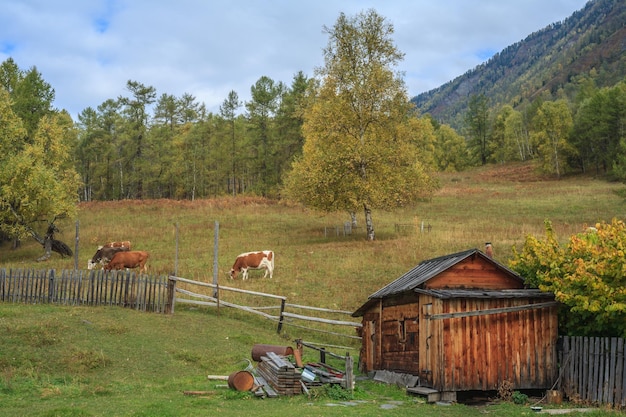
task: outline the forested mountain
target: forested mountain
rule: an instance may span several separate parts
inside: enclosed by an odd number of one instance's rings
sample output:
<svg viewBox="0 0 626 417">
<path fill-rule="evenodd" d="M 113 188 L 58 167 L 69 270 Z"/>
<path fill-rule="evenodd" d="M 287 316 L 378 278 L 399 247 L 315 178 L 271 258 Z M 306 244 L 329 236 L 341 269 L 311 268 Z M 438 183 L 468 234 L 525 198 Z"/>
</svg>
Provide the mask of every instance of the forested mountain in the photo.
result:
<svg viewBox="0 0 626 417">
<path fill-rule="evenodd" d="M 0 233 L 3 219 L 7 235 L 15 234 L 11 228 L 19 208 L 33 209 L 32 196 L 57 208 L 54 198 L 42 199 L 32 184 L 38 184 L 57 197 L 78 189 L 78 198 L 85 201 L 100 200 L 169 198 L 190 200 L 220 195 L 255 194 L 279 199 L 287 195 L 288 175 L 294 175 L 294 163 L 307 156 L 304 147 L 316 152 L 321 147 L 312 145 L 317 137 L 332 138 L 332 144 L 349 144 L 344 122 L 328 123 L 333 117 L 361 121 L 369 118 L 350 116 L 350 109 L 334 105 L 336 88 L 325 90 L 319 88 L 332 77 L 310 77 L 299 71 L 288 84 L 262 75 L 250 89 L 251 99 L 243 103 L 232 90 L 214 115 L 190 91 L 177 97 L 135 80 L 127 80 L 126 93 L 85 109 L 73 121 L 66 111 L 53 109 L 54 91 L 35 67 L 23 70 L 10 58 L 0 64 L 0 120 L 15 122 L 0 127 L 0 167 L 4 166 L 4 184 L 16 183 L 14 187 L 6 187 L 0 197 L 8 211 L 0 214 Z M 359 93 L 358 85 L 387 86 L 380 97 L 394 97 L 393 107 L 369 106 L 387 117 L 400 110 L 393 125 L 366 122 L 384 129 L 361 155 L 348 157 L 350 147 L 318 155 L 322 161 L 300 171 L 303 179 L 311 179 L 314 171 L 318 177 L 345 182 L 350 193 L 357 182 L 320 166 L 336 157 L 342 167 L 358 168 L 361 173 L 392 157 L 413 155 L 410 163 L 394 159 L 398 167 L 422 167 L 424 173 L 462 170 L 469 166 L 532 160 L 546 173 L 556 176 L 588 171 L 626 181 L 626 38 L 626 1 L 594 0 L 564 21 L 555 23 L 494 55 L 489 61 L 437 89 L 413 98 L 423 113 L 415 118 L 405 91 L 395 93 L 387 79 L 349 84 L 342 92 L 349 96 Z M 382 152 L 397 151 L 398 146 L 384 146 L 387 133 L 393 132 L 394 140 L 406 136 L 406 151 L 381 158 Z M 381 194 L 374 197 L 394 204 L 407 201 L 399 192 L 380 193 L 381 187 L 366 187 Z M 428 184 L 405 185 L 394 188 L 422 192 L 429 188 Z M 311 123 L 315 111 L 328 113 L 317 126 Z M 327 192 L 327 201 L 358 201 L 350 199 Z M 366 67 L 352 74 L 355 81 L 369 74 Z M 386 165 L 374 173 L 390 179 Z M 364 143 L 362 129 L 355 129 L 360 144 Z M 322 135 L 311 126 L 331 129 Z M 300 185 L 294 189 L 300 198 L 305 191 Z M 8 169 L 23 168 L 21 176 Z M 32 212 L 38 222 L 42 210 Z M 324 194 L 316 188 L 314 197 Z"/>
<path fill-rule="evenodd" d="M 484 94 L 493 110 L 507 104 L 517 108 L 522 107 L 540 97 L 546 100 L 565 98 L 572 100 L 585 79 L 593 79 L 596 87 L 612 86 L 626 77 L 626 2 L 622 0 L 591 0 L 584 8 L 562 22 L 557 22 L 504 49 L 486 62 L 438 88 L 419 95 L 412 99 L 422 113 L 428 113 L 440 122 L 448 124 L 460 131 L 463 126 L 463 119 L 472 96 Z"/>
</svg>

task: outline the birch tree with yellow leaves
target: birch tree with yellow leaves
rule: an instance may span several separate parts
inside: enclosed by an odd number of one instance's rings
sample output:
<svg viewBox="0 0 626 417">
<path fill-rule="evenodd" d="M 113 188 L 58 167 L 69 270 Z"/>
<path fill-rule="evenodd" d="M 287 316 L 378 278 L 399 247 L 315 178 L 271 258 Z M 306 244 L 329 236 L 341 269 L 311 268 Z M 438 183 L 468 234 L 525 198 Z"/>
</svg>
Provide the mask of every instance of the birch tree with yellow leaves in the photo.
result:
<svg viewBox="0 0 626 417">
<path fill-rule="evenodd" d="M 372 9 L 350 18 L 342 13 L 332 28 L 324 28 L 330 39 L 324 51 L 325 66 L 317 69 L 303 114 L 303 135 L 305 139 L 302 156 L 295 161 L 285 181 L 284 191 L 287 197 L 309 206 L 328 211 L 364 211 L 367 240 L 375 240 L 375 235 L 372 214 L 372 209 L 390 209 L 407 205 L 432 193 L 436 184 L 430 176 L 432 149 L 420 150 L 419 144 L 425 143 L 422 127 L 427 124 L 416 123 L 413 106 L 409 100 L 403 79 L 394 69 L 403 56 L 392 41 L 393 26 Z M 431 129 L 428 134 L 435 138 Z"/>
</svg>

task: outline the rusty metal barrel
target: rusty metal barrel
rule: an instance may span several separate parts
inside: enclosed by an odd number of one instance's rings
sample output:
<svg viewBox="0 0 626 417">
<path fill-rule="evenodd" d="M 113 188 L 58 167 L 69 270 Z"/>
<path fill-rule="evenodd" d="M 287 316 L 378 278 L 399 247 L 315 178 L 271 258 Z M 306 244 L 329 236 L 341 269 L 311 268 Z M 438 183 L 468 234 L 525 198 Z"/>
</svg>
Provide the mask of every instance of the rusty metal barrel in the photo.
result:
<svg viewBox="0 0 626 417">
<path fill-rule="evenodd" d="M 267 352 L 272 352 L 278 355 L 282 356 L 286 356 L 293 355 L 294 351 L 292 347 L 288 346 L 282 346 L 262 344 L 255 344 L 252 349 L 251 355 L 253 360 L 256 362 L 261 362 L 261 356 L 265 356 Z"/>
<path fill-rule="evenodd" d="M 247 371 L 237 371 L 229 375 L 228 380 L 228 384 L 229 388 L 234 389 L 238 391 L 249 391 L 253 388 L 254 384 L 254 377 L 251 372 Z"/>
</svg>

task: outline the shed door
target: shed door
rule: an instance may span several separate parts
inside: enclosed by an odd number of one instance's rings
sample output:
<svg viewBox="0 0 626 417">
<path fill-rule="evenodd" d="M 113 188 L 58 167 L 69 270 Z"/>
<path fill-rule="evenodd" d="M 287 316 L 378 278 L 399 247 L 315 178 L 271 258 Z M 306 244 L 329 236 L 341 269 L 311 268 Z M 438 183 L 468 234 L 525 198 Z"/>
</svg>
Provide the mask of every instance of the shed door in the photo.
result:
<svg viewBox="0 0 626 417">
<path fill-rule="evenodd" d="M 429 317 L 432 312 L 432 303 L 422 304 L 419 334 L 420 345 L 419 349 L 420 367 L 420 379 L 422 384 L 432 386 L 433 382 L 431 354 L 432 337 L 431 328 L 431 321 Z"/>
</svg>

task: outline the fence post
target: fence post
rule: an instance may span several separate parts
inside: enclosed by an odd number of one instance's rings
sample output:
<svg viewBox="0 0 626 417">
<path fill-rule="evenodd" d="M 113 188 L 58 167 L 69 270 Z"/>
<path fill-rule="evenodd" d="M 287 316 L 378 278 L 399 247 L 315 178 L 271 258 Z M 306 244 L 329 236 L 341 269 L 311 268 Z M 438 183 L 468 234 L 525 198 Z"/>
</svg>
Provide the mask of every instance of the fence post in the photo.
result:
<svg viewBox="0 0 626 417">
<path fill-rule="evenodd" d="M 277 329 L 277 333 L 280 334 L 282 330 L 283 323 L 284 317 L 283 315 L 285 307 L 286 299 L 283 298 L 281 301 L 281 304 L 279 317 L 279 321 Z"/>
<path fill-rule="evenodd" d="M 219 222 L 215 220 L 214 225 L 214 245 L 213 268 L 213 284 L 217 286 L 218 284 L 218 264 L 219 242 Z M 214 298 L 218 298 L 217 288 L 215 288 L 213 296 Z"/>
<path fill-rule="evenodd" d="M 175 223 L 175 256 L 174 275 L 178 277 L 178 269 L 179 249 L 179 227 L 178 223 Z"/>
<path fill-rule="evenodd" d="M 48 297 L 48 303 L 52 303 L 54 298 L 54 285 L 55 278 L 54 273 L 54 269 L 51 269 L 50 272 L 49 278 Z"/>
<path fill-rule="evenodd" d="M 352 358 L 348 352 L 346 352 L 345 361 L 345 389 L 352 391 L 354 390 L 354 378 L 353 369 L 354 363 Z"/>
<path fill-rule="evenodd" d="M 75 241 L 74 260 L 75 270 L 78 270 L 79 256 L 79 222 L 77 219 L 76 224 L 76 232 Z"/>
<path fill-rule="evenodd" d="M 167 300 L 165 308 L 165 313 L 168 314 L 174 314 L 175 293 L 176 285 L 176 279 L 170 276 L 168 279 L 167 294 Z"/>
<path fill-rule="evenodd" d="M 326 350 L 323 346 L 321 349 L 320 347 L 320 362 L 324 364 L 326 363 Z"/>
</svg>

